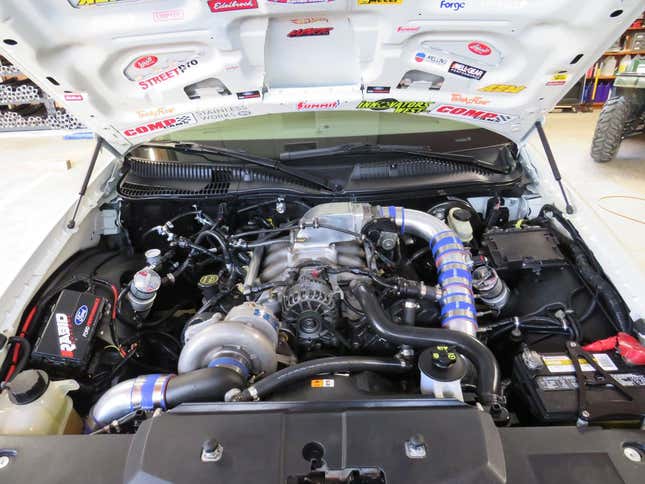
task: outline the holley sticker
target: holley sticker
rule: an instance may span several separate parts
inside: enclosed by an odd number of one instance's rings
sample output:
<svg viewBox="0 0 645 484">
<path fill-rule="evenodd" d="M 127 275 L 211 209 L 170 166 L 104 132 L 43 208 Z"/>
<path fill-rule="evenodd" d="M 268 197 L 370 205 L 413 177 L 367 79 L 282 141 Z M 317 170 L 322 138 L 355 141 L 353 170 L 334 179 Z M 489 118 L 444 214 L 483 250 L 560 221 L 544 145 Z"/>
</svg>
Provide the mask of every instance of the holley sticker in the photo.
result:
<svg viewBox="0 0 645 484">
<path fill-rule="evenodd" d="M 468 108 L 444 104 L 439 106 L 433 110 L 433 113 L 438 113 L 458 118 L 485 121 L 495 123 L 505 123 L 513 119 L 514 116 L 481 110 L 473 108 Z"/>
<path fill-rule="evenodd" d="M 257 9 L 258 5 L 257 0 L 208 0 L 208 5 L 211 11 L 215 13 L 229 11 L 251 9 Z"/>
<path fill-rule="evenodd" d="M 171 117 L 160 120 L 154 121 L 129 128 L 124 130 L 123 133 L 126 137 L 134 137 L 143 135 L 154 132 L 191 125 L 197 122 L 193 114 L 185 114 Z"/>
</svg>

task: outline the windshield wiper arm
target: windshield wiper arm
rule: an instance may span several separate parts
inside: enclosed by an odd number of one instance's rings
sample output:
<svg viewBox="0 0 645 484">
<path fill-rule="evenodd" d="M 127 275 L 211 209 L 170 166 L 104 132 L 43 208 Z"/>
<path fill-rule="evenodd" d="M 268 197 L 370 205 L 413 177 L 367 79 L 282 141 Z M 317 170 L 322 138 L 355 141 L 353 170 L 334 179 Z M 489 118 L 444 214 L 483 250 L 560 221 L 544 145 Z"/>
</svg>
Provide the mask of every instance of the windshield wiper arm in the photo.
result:
<svg viewBox="0 0 645 484">
<path fill-rule="evenodd" d="M 146 146 L 158 146 L 180 152 L 205 155 L 203 154 L 209 154 L 228 157 L 246 162 L 258 166 L 271 169 L 297 179 L 314 185 L 320 188 L 330 191 L 335 191 L 333 187 L 329 184 L 327 180 L 314 174 L 306 173 L 294 168 L 286 166 L 278 160 L 272 158 L 253 155 L 245 152 L 227 148 L 207 146 L 197 143 L 173 142 L 166 143 L 162 142 L 157 143 L 147 143 Z"/>
<path fill-rule="evenodd" d="M 468 155 L 463 155 L 451 153 L 433 152 L 430 148 L 405 145 L 350 143 L 329 147 L 282 153 L 279 155 L 280 160 L 296 160 L 334 155 L 338 154 L 367 153 L 397 153 L 438 158 L 445 160 L 471 164 L 492 171 L 499 173 L 506 173 L 506 170 L 495 166 Z"/>
</svg>

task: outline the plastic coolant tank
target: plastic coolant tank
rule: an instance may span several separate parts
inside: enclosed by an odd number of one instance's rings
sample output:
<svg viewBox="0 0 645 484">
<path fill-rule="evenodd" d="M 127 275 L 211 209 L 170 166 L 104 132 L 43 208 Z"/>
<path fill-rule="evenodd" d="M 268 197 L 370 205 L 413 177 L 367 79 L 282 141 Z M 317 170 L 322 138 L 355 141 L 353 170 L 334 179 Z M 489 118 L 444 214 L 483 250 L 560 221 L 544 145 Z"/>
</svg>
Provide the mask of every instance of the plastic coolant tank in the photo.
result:
<svg viewBox="0 0 645 484">
<path fill-rule="evenodd" d="M 82 432 L 82 421 L 74 409 L 72 399 L 68 396 L 68 392 L 79 389 L 79 384 L 74 380 L 49 381 L 48 375 L 43 370 L 26 370 L 16 375 L 13 379 L 0 394 L 0 435 L 53 435 L 66 433 L 75 434 Z"/>
</svg>

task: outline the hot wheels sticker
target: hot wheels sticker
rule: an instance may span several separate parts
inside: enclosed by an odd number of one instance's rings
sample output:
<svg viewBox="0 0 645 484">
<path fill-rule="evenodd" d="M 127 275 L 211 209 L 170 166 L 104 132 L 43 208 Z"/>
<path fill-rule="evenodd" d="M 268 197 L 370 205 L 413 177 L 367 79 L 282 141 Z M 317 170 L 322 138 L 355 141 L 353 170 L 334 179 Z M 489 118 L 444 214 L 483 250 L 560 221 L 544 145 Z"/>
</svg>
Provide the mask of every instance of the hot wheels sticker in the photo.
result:
<svg viewBox="0 0 645 484">
<path fill-rule="evenodd" d="M 208 5 L 211 11 L 215 13 L 227 11 L 243 10 L 248 9 L 257 9 L 258 5 L 257 0 L 208 0 Z"/>
<path fill-rule="evenodd" d="M 478 41 L 473 41 L 475 42 L 470 42 L 467 46 L 468 50 L 473 53 L 479 55 L 484 56 L 489 56 L 492 52 L 492 48 L 486 44 L 482 42 Z"/>
<path fill-rule="evenodd" d="M 438 113 L 458 118 L 483 121 L 502 124 L 514 119 L 514 116 L 475 109 L 444 104 L 439 106 L 433 110 L 433 113 Z"/>
<path fill-rule="evenodd" d="M 148 56 L 143 56 L 138 59 L 134 62 L 133 66 L 138 69 L 146 69 L 151 67 L 155 65 L 158 61 L 158 57 L 151 55 L 146 55 Z"/>
<path fill-rule="evenodd" d="M 138 82 L 139 87 L 143 90 L 146 90 L 152 87 L 170 80 L 183 74 L 192 67 L 196 66 L 200 63 L 197 59 L 193 59 L 179 64 L 175 67 L 167 70 L 159 74 Z"/>
<path fill-rule="evenodd" d="M 459 62 L 453 61 L 448 70 L 451 73 L 464 77 L 471 79 L 480 80 L 486 74 L 485 70 L 472 66 Z"/>
<path fill-rule="evenodd" d="M 515 94 L 520 92 L 524 90 L 527 86 L 519 85 L 497 84 L 492 84 L 479 89 L 479 91 L 485 92 L 506 93 Z"/>
<path fill-rule="evenodd" d="M 168 129 L 176 128 L 193 124 L 197 122 L 193 114 L 184 114 L 140 125 L 124 130 L 123 133 L 126 137 L 134 137 Z"/>
<path fill-rule="evenodd" d="M 332 102 L 310 102 L 304 101 L 298 102 L 297 107 L 297 111 L 319 110 L 337 109 L 340 105 L 340 99 Z"/>
<path fill-rule="evenodd" d="M 296 29 L 291 31 L 286 36 L 290 38 L 300 37 L 323 36 L 328 36 L 334 28 L 332 27 L 311 27 L 309 28 Z"/>
<path fill-rule="evenodd" d="M 356 107 L 356 109 L 368 109 L 376 111 L 392 111 L 396 113 L 418 113 L 425 112 L 432 103 L 431 102 L 409 101 L 399 101 L 395 99 L 381 99 L 383 100 L 371 101 L 361 101 Z"/>
</svg>

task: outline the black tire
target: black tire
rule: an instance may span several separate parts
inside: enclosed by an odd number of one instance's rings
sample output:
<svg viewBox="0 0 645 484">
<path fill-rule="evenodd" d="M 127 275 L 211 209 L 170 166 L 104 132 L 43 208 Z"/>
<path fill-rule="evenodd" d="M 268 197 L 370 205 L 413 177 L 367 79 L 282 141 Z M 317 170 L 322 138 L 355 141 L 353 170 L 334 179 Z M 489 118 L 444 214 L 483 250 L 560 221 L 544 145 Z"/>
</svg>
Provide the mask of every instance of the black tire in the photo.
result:
<svg viewBox="0 0 645 484">
<path fill-rule="evenodd" d="M 591 157 L 597 162 L 603 163 L 611 161 L 615 156 L 621 144 L 625 127 L 629 116 L 629 106 L 627 98 L 621 96 L 609 99 L 603 107 L 598 120 L 592 142 L 591 151 Z"/>
</svg>

